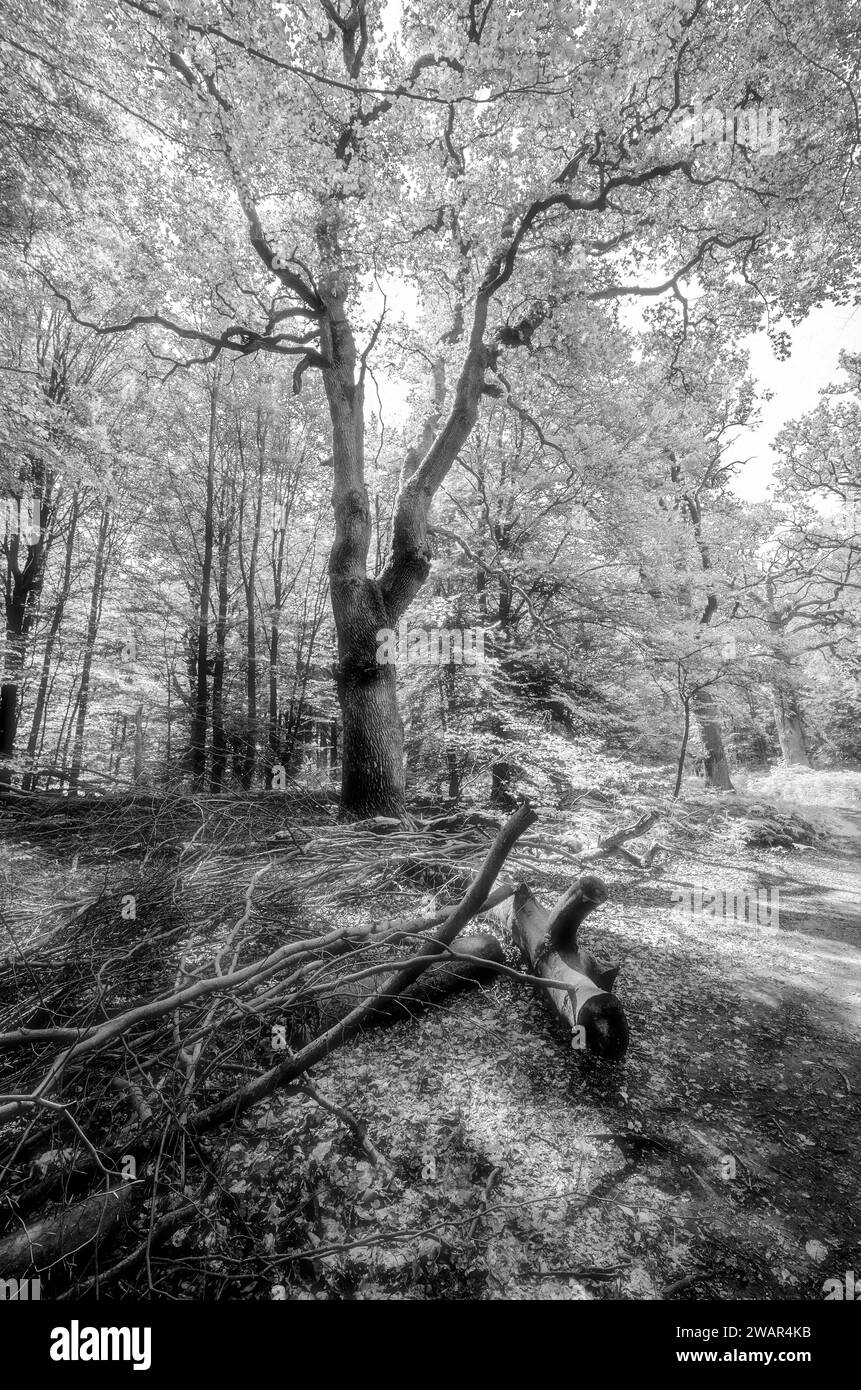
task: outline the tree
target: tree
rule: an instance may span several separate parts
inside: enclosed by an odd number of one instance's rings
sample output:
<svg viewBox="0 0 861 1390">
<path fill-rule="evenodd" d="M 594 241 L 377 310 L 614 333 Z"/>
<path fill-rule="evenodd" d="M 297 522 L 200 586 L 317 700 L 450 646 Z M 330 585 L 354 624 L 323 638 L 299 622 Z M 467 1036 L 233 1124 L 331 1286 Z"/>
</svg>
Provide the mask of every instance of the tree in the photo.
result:
<svg viewBox="0 0 861 1390">
<path fill-rule="evenodd" d="M 160 152 L 141 143 L 136 155 L 149 195 L 168 184 L 157 206 L 137 208 L 138 220 L 172 219 L 180 253 L 168 297 L 187 317 L 152 306 L 106 323 L 74 311 L 99 334 L 142 328 L 162 353 L 171 336 L 203 347 L 205 362 L 264 353 L 295 358 L 294 390 L 311 371 L 319 372 L 329 413 L 334 479 L 330 593 L 338 641 L 337 686 L 343 721 L 342 810 L 351 816 L 403 809 L 403 740 L 393 667 L 376 662 L 377 631 L 398 625 L 429 575 L 429 509 L 475 426 L 484 397 L 504 393 L 504 365 L 553 342 L 575 350 L 579 318 L 626 297 L 672 300 L 680 365 L 690 321 L 688 294 L 692 282 L 721 291 L 736 330 L 754 325 L 765 303 L 804 306 L 828 291 L 827 276 L 804 282 L 796 264 L 805 254 L 798 230 L 824 224 L 847 188 L 843 160 L 852 138 L 843 107 L 821 129 L 829 158 L 796 136 L 826 77 L 850 61 L 835 6 L 813 24 L 800 6 L 784 17 L 757 5 L 757 26 L 731 5 L 678 7 L 658 15 L 651 4 L 600 5 L 586 18 L 550 0 L 526 11 L 441 1 L 419 15 L 405 8 L 394 31 L 371 0 L 284 13 L 268 0 L 257 0 L 215 21 L 197 3 L 175 8 L 165 0 L 118 0 L 103 25 L 90 11 L 77 32 L 63 34 L 72 82 L 89 71 L 83 41 L 93 34 L 114 100 L 169 143 L 174 161 L 166 179 Z M 404 458 L 388 557 L 379 575 L 367 572 L 373 525 L 365 472 L 365 393 L 372 356 L 387 340 L 385 285 L 415 286 L 421 295 L 426 354 L 432 364 L 433 394 L 420 436 Z M 778 91 L 789 145 L 783 155 L 743 141 L 725 148 L 695 142 L 682 119 L 696 98 L 730 111 L 774 103 Z M 241 202 L 248 240 L 244 247 L 228 214 L 219 230 L 216 212 L 231 187 Z M 155 287 L 146 256 L 133 270 L 136 303 Z M 122 281 L 131 268 L 121 251 L 112 272 Z M 790 243 L 794 270 L 780 256 Z"/>
</svg>

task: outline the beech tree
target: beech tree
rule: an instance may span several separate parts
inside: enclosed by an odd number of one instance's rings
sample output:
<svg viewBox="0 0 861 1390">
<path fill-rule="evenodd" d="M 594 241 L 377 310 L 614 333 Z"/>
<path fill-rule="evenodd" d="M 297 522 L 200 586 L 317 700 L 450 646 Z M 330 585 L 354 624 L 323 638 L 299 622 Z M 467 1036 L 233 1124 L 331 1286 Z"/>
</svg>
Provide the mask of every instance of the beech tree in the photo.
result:
<svg viewBox="0 0 861 1390">
<path fill-rule="evenodd" d="M 336 681 L 343 722 L 342 811 L 357 816 L 404 809 L 404 757 L 394 666 L 377 663 L 377 631 L 397 626 L 429 575 L 431 505 L 477 423 L 484 398 L 506 396 L 506 363 L 551 345 L 576 357 L 584 315 L 609 313 L 620 300 L 667 301 L 675 350 L 670 372 L 681 373 L 697 315 L 690 295 L 707 292 L 739 333 L 754 326 L 765 308 L 800 313 L 834 289 L 841 273 L 806 246 L 805 233 L 826 224 L 834 207 L 858 196 L 846 170 L 854 136 L 850 102 L 840 80 L 853 58 L 838 6 L 813 16 L 805 8 L 693 3 L 582 6 L 551 0 L 526 8 L 496 0 L 387 9 L 369 0 L 284 10 L 270 0 L 230 4 L 215 13 L 199 0 L 120 0 L 79 13 L 37 7 L 28 44 L 9 36 L 36 73 L 57 69 L 110 117 L 139 192 L 121 211 L 85 203 L 77 217 L 128 314 L 96 315 L 37 243 L 27 252 L 72 316 L 99 336 L 140 330 L 167 369 L 265 354 L 293 359 L 292 391 L 319 374 L 330 420 L 334 526 L 328 578 L 338 645 Z M 388 552 L 376 573 L 369 569 L 373 522 L 365 469 L 368 377 L 405 338 L 396 332 L 407 294 L 417 295 L 417 322 L 407 336 L 424 355 L 432 384 L 428 409 L 403 462 Z M 691 127 L 690 112 L 697 101 L 720 112 L 780 113 L 781 140 L 764 145 L 753 136 L 722 146 Z M 169 285 L 150 245 L 167 226 L 176 252 Z M 811 139 L 805 115 L 824 93 L 831 112 Z M 127 245 L 123 220 L 134 223 L 136 251 Z"/>
</svg>

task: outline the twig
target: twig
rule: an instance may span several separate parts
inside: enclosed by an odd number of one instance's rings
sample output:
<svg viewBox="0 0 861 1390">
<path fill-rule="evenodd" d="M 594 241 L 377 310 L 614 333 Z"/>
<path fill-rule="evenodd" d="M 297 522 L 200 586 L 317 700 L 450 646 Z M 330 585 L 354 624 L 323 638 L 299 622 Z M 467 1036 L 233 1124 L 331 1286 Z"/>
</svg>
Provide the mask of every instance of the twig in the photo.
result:
<svg viewBox="0 0 861 1390">
<path fill-rule="evenodd" d="M 376 1148 L 368 1137 L 366 1124 L 355 1117 L 348 1109 L 340 1107 L 324 1097 L 310 1081 L 304 1081 L 300 1089 L 311 1097 L 318 1105 L 339 1120 L 351 1130 L 362 1148 L 374 1165 L 391 1171 L 391 1166 L 387 1158 Z"/>
<path fill-rule="evenodd" d="M 489 1198 L 494 1188 L 500 1181 L 502 1177 L 502 1168 L 495 1167 L 491 1172 L 487 1180 L 479 1208 L 467 1231 L 467 1238 L 471 1240 L 474 1235 L 475 1228 L 487 1208 Z"/>
</svg>

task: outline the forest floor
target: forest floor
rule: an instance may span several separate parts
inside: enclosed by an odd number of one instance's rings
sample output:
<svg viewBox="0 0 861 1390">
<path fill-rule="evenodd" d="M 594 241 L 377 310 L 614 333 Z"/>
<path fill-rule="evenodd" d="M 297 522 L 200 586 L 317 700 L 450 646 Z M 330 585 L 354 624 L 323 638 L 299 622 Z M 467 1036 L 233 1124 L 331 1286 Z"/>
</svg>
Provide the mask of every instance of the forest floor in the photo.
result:
<svg viewBox="0 0 861 1390">
<path fill-rule="evenodd" d="M 861 807 L 810 803 L 804 785 L 779 797 L 780 815 L 799 814 L 816 830 L 815 844 L 750 849 L 739 833 L 771 815 L 775 806 L 749 794 L 731 799 L 693 793 L 686 805 L 688 836 L 678 837 L 662 868 L 645 873 L 611 860 L 597 867 L 611 888 L 611 901 L 588 921 L 583 936 L 599 957 L 623 962 L 617 989 L 626 1007 L 633 1041 L 623 1064 L 600 1063 L 570 1052 L 553 1015 L 531 992 L 508 980 L 384 1035 L 370 1034 L 322 1068 L 330 1088 L 367 1121 L 375 1144 L 398 1165 L 406 1181 L 381 1191 L 365 1165 L 370 1191 L 362 1219 L 345 1230 L 343 1207 L 333 1200 L 322 1246 L 361 1238 L 361 1220 L 405 1231 L 453 1223 L 394 1246 L 363 1247 L 322 1258 L 319 1297 L 350 1286 L 354 1297 L 791 1299 L 821 1298 L 824 1279 L 861 1267 L 861 1215 L 857 1167 L 861 1129 Z M 686 913 L 683 890 L 771 892 L 772 924 Z M 538 889 L 547 904 L 571 879 L 550 874 Z M 491 1214 L 471 1225 L 483 1201 Z"/>
<path fill-rule="evenodd" d="M 326 1098 L 360 1118 L 387 1165 L 374 1165 L 339 1119 L 304 1095 L 277 1094 L 207 1141 L 207 1161 L 218 1173 L 198 1220 L 181 1229 L 125 1291 L 182 1297 L 589 1299 L 821 1299 L 823 1280 L 861 1267 L 857 1150 L 861 1147 L 861 775 L 815 774 L 749 779 L 736 796 L 715 796 L 693 784 L 657 832 L 666 848 L 647 872 L 613 856 L 592 864 L 610 887 L 610 900 L 585 924 L 584 941 L 600 958 L 622 963 L 617 987 L 632 1029 L 626 1060 L 608 1064 L 571 1051 L 553 1014 L 531 988 L 506 977 L 386 1032 L 370 1031 L 314 1069 L 314 1083 Z M 642 812 L 644 798 L 626 794 L 622 768 L 609 795 L 583 798 L 574 811 L 542 813 L 537 830 L 555 852 L 529 851 L 529 868 L 513 865 L 547 906 L 578 874 L 557 849 L 572 832 L 591 840 Z M 325 882 L 315 908 L 320 922 L 365 922 L 429 905 L 428 895 L 384 880 L 363 891 L 360 873 L 349 907 L 327 905 Z M 44 877 L 44 839 L 34 828 L 30 845 L 10 844 L 0 817 L 0 864 L 23 924 L 27 898 L 57 896 Z M 246 848 L 221 844 L 240 903 L 250 867 L 272 845 L 249 811 Z M 260 909 L 271 929 L 284 934 L 290 877 L 275 876 Z M 75 849 L 72 907 L 105 870 L 98 857 Z M 744 921 L 722 908 L 721 894 L 745 894 L 753 904 Z M 21 853 L 33 857 L 28 884 L 20 879 Z M 55 864 L 68 875 L 69 843 Z M 131 856 L 138 831 L 126 820 Z"/>
</svg>

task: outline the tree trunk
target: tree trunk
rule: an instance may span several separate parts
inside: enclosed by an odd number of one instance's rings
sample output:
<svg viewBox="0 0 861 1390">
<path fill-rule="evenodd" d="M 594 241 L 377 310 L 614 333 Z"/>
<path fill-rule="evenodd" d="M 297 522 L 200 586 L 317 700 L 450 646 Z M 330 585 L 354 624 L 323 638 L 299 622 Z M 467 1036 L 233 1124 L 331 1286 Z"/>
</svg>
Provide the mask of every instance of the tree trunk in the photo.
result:
<svg viewBox="0 0 861 1390">
<path fill-rule="evenodd" d="M 784 764 L 788 766 L 800 766 L 809 767 L 810 763 L 803 720 L 796 688 L 790 677 L 778 679 L 773 688 L 773 708 L 777 732 Z"/>
<path fill-rule="evenodd" d="M 395 666 L 382 666 L 368 672 L 351 670 L 338 679 L 338 693 L 343 719 L 342 749 L 343 769 L 341 792 L 342 815 L 364 819 L 376 815 L 400 815 L 404 809 L 404 790 L 403 727 L 397 701 Z"/>
<path fill-rule="evenodd" d="M 75 489 L 73 496 L 66 539 L 63 574 L 47 635 L 33 717 L 26 753 L 28 764 L 32 764 L 36 757 L 43 722 L 47 708 L 51 666 L 54 647 L 59 634 L 71 586 L 71 571 L 80 505 L 79 491 Z M 36 784 L 32 773 L 28 772 L 23 781 L 23 790 L 33 790 Z"/>
<path fill-rule="evenodd" d="M 684 717 L 682 739 L 679 754 L 675 784 L 673 792 L 673 800 L 678 799 L 683 779 L 685 762 L 690 732 L 690 697 L 686 694 L 682 694 Z"/>
<path fill-rule="evenodd" d="M 144 767 L 144 740 L 143 717 L 143 706 L 139 704 L 135 712 L 134 725 L 134 762 L 133 781 L 136 786 L 140 785 L 143 779 Z"/>
<path fill-rule="evenodd" d="M 77 671 L 73 675 L 65 709 L 62 718 L 53 756 L 53 768 L 57 770 L 59 785 L 63 785 L 70 741 L 79 702 L 79 675 Z M 45 789 L 49 789 L 54 772 L 49 771 L 46 776 Z"/>
<path fill-rule="evenodd" d="M 457 753 L 449 748 L 446 752 L 446 762 L 448 781 L 448 800 L 455 804 L 459 802 L 461 789 L 460 780 L 460 774 Z"/>
<path fill-rule="evenodd" d="M 65 1206 L 62 1211 L 29 1228 L 20 1230 L 0 1241 L 0 1278 L 28 1274 L 31 1270 L 46 1271 L 81 1251 L 80 1258 L 84 1261 L 93 1249 L 102 1250 L 142 1193 L 142 1184 L 131 1183 L 109 1189 L 78 1203 Z"/>
<path fill-rule="evenodd" d="M 707 785 L 718 791 L 734 791 L 721 728 L 717 703 L 713 695 L 703 688 L 692 692 L 691 701 L 705 750 L 705 772 Z"/>
<path fill-rule="evenodd" d="M 4 676 L 0 690 L 0 787 L 10 787 L 13 779 L 13 765 L 19 710 L 19 686 L 24 663 L 24 638 L 7 624 L 6 637 L 6 655 Z"/>
<path fill-rule="evenodd" d="M 787 628 L 791 619 L 791 612 L 778 605 L 773 577 L 769 575 L 766 581 L 766 613 L 773 646 L 775 665 L 772 687 L 772 704 L 783 763 L 788 766 L 810 766 L 802 712 L 793 665 L 793 654 L 787 638 Z"/>
<path fill-rule="evenodd" d="M 257 759 L 256 745 L 257 731 L 257 662 L 255 605 L 258 561 L 263 500 L 264 470 L 268 421 L 262 410 L 258 407 L 256 447 L 257 470 L 252 519 L 252 537 L 247 563 L 243 544 L 246 492 L 246 472 L 242 433 L 238 433 L 239 451 L 243 466 L 243 482 L 240 509 L 239 558 L 246 603 L 246 724 L 240 768 L 240 779 L 244 789 L 249 789 L 253 781 Z"/>
<path fill-rule="evenodd" d="M 376 1028 L 410 1020 L 430 1008 L 438 1008 L 453 996 L 493 978 L 493 965 L 504 964 L 504 951 L 498 939 L 490 934 L 477 933 L 458 937 L 450 948 L 453 958 L 448 957 L 436 964 L 414 984 L 392 999 L 380 1001 L 375 1012 L 368 1015 L 365 1027 Z M 360 981 L 348 981 L 322 1003 L 319 1010 L 319 1030 L 327 1030 L 364 1000 L 374 995 L 379 989 L 378 977 L 373 977 Z M 464 960 L 465 955 L 478 959 Z"/>
<path fill-rule="evenodd" d="M 280 761 L 279 736 L 279 675 L 278 668 L 280 641 L 280 622 L 282 597 L 281 586 L 281 567 L 280 558 L 274 576 L 275 589 L 270 627 L 268 686 L 268 711 L 267 732 L 268 770 Z M 280 549 L 283 556 L 283 541 Z"/>
<path fill-rule="evenodd" d="M 51 504 L 52 478 L 47 475 L 44 496 L 33 500 L 27 525 L 32 525 L 32 533 L 22 534 L 26 506 L 16 498 L 14 508 L 18 518 L 5 541 L 6 558 L 5 599 L 6 648 L 0 692 L 0 787 L 11 787 L 17 730 L 20 711 L 20 684 L 25 662 L 26 640 L 36 616 L 38 598 L 41 594 L 50 546 L 55 506 Z M 39 519 L 39 528 L 36 532 L 34 510 Z"/>
<path fill-rule="evenodd" d="M 282 612 L 287 594 L 296 582 L 295 578 L 289 585 L 285 585 L 285 568 L 288 558 L 287 536 L 300 472 L 299 465 L 292 469 L 289 464 L 283 472 L 280 467 L 276 473 L 276 505 L 273 510 L 270 558 L 273 596 L 269 627 L 269 644 L 266 753 L 265 776 L 268 785 L 272 768 L 285 757 L 281 734 L 282 723 L 279 708 L 281 697 L 279 664 L 281 645 L 281 628 Z"/>
<path fill-rule="evenodd" d="M 501 251 L 492 258 L 475 296 L 468 346 L 448 416 L 441 425 L 445 388 L 443 362 L 434 363 L 432 400 L 419 445 L 407 451 L 393 521 L 390 557 L 379 579 L 369 579 L 367 564 L 373 529 L 364 472 L 364 357 L 360 365 L 346 307 L 349 273 L 343 265 L 339 239 L 342 194 L 336 191 L 326 202 L 316 231 L 322 271 L 310 296 L 320 323 L 320 359 L 332 430 L 334 539 L 329 562 L 330 592 L 338 642 L 337 686 L 343 721 L 341 815 L 401 814 L 405 808 L 403 725 L 398 711 L 395 667 L 377 661 L 378 631 L 396 628 L 428 576 L 432 556 L 426 530 L 432 501 L 476 423 L 487 370 L 498 350 L 484 345 L 490 299 L 510 276 L 514 260 Z M 272 261 L 255 216 L 251 231 L 265 260 Z"/>
<path fill-rule="evenodd" d="M 506 761 L 497 761 L 491 765 L 491 779 L 490 804 L 503 809 L 511 809 L 516 802 L 512 789 L 513 780 L 517 769 L 510 763 Z"/>
<path fill-rule="evenodd" d="M 219 548 L 218 606 L 216 624 L 215 655 L 212 688 L 212 729 L 210 783 L 210 791 L 217 792 L 221 790 L 227 766 L 228 749 L 224 726 L 224 703 L 223 698 L 228 607 L 229 595 L 228 576 L 230 537 L 230 520 L 224 516 L 225 495 L 222 487 L 222 513 L 219 531 Z"/>
<path fill-rule="evenodd" d="M 96 640 L 99 626 L 109 550 L 109 537 L 111 529 L 111 519 L 110 504 L 106 501 L 102 507 L 96 549 L 92 590 L 78 701 L 71 765 L 68 781 L 69 790 L 74 793 L 78 784 L 83 764 L 84 736 L 89 703 L 90 679 Z"/>
<path fill-rule="evenodd" d="M 334 297 L 323 327 L 324 351 L 338 366 L 323 373 L 333 429 L 335 535 L 329 559 L 330 593 L 338 643 L 337 692 L 342 714 L 342 757 L 341 816 L 351 818 L 402 814 L 405 808 L 403 725 L 397 705 L 396 665 L 378 662 L 379 631 L 394 626 L 379 581 L 367 578 L 366 567 L 371 534 L 369 501 L 363 474 L 363 386 L 355 375 L 356 353 L 352 332 L 344 315 L 342 298 Z"/>
<path fill-rule="evenodd" d="M 206 756 L 208 690 L 207 674 L 210 600 L 214 543 L 214 487 L 218 386 L 214 384 L 209 387 L 210 403 L 204 531 L 204 544 L 194 672 L 193 710 L 187 755 L 187 766 L 195 784 L 201 787 L 205 774 Z"/>
</svg>

